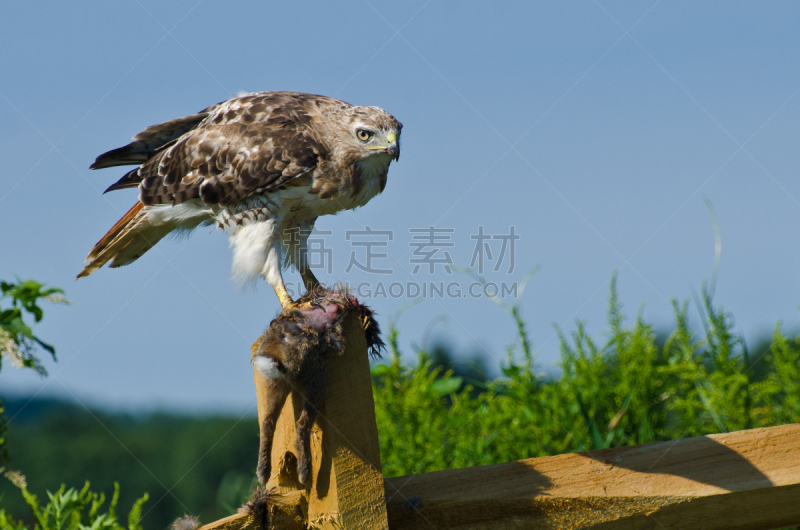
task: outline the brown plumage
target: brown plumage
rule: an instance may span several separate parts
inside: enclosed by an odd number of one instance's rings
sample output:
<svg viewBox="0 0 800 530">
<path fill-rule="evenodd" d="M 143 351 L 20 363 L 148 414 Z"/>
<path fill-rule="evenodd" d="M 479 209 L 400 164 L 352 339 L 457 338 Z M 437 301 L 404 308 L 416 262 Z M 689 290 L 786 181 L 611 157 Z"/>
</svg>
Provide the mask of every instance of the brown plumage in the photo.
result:
<svg viewBox="0 0 800 530">
<path fill-rule="evenodd" d="M 378 107 L 359 107 L 325 96 L 286 92 L 262 92 L 240 96 L 190 115 L 153 126 L 136 135 L 132 143 L 99 156 L 91 167 L 97 169 L 125 165 L 139 165 L 106 190 L 138 187 L 140 200 L 94 247 L 78 277 L 87 276 L 109 262 L 113 268 L 133 262 L 166 235 L 175 231 L 189 231 L 202 224 L 214 224 L 229 232 L 234 252 L 234 275 L 239 281 L 264 276 L 286 304 L 289 300 L 280 274 L 283 254 L 314 284 L 305 260 L 305 241 L 318 216 L 362 206 L 384 189 L 390 162 L 399 158 L 400 122 Z M 286 245 L 282 236 L 285 230 L 302 229 L 304 234 L 296 244 Z"/>
<path fill-rule="evenodd" d="M 272 322 L 260 341 L 258 350 L 253 360 L 255 367 L 267 380 L 268 405 L 261 427 L 259 456 L 257 472 L 259 481 L 264 484 L 268 481 L 271 471 L 271 453 L 276 424 L 286 398 L 291 390 L 300 392 L 304 399 L 302 412 L 296 424 L 296 434 L 295 445 L 297 460 L 298 481 L 302 484 L 307 484 L 311 474 L 310 435 L 317 414 L 323 403 L 328 381 L 328 363 L 331 358 L 340 355 L 344 350 L 343 318 L 351 312 L 356 311 L 366 332 L 367 343 L 373 355 L 378 355 L 383 346 L 378 325 L 371 311 L 341 289 L 335 291 L 318 289 L 303 296 L 294 307 L 285 308 Z"/>
<path fill-rule="evenodd" d="M 87 258 L 88 265 L 79 273 L 78 278 L 87 276 L 104 264 L 111 261 L 111 266 L 115 267 L 129 263 L 137 259 L 162 238 L 175 228 L 169 224 L 153 225 L 147 222 L 147 216 L 144 211 L 144 206 L 141 202 L 137 202 L 101 239 L 94 247 Z"/>
</svg>

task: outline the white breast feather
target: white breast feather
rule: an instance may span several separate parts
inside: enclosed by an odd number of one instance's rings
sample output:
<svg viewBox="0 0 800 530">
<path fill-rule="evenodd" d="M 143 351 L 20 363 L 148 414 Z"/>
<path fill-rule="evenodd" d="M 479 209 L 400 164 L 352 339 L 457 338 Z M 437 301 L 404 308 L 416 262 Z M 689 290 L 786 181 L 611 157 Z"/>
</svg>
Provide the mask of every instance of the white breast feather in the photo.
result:
<svg viewBox="0 0 800 530">
<path fill-rule="evenodd" d="M 257 222 L 234 228 L 230 235 L 230 245 L 233 249 L 232 275 L 235 282 L 242 285 L 248 281 L 255 281 L 260 274 L 272 285 L 277 285 L 281 280 L 281 225 L 277 219 L 271 219 L 266 221 Z"/>
<path fill-rule="evenodd" d="M 364 184 L 358 196 L 329 199 L 321 199 L 315 194 L 308 193 L 308 187 L 297 186 L 280 189 L 269 193 L 270 202 L 277 207 L 270 219 L 256 221 L 245 218 L 240 225 L 221 223 L 230 230 L 230 244 L 233 249 L 232 273 L 235 282 L 243 284 L 263 276 L 270 285 L 280 284 L 283 251 L 282 235 L 285 228 L 297 226 L 312 221 L 321 215 L 333 214 L 346 209 L 352 209 L 364 205 L 380 192 L 380 179 L 386 173 L 390 158 L 374 156 L 359 162 L 361 174 Z M 228 213 L 220 212 L 217 219 L 223 218 Z"/>
</svg>

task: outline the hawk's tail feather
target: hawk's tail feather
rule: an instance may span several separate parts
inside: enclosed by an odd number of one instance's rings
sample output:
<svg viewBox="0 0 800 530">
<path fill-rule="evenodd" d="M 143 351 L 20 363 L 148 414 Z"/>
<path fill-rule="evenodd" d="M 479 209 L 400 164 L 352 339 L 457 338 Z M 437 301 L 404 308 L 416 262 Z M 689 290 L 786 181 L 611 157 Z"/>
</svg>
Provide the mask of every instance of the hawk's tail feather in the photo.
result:
<svg viewBox="0 0 800 530">
<path fill-rule="evenodd" d="M 94 247 L 86 259 L 87 264 L 80 272 L 76 278 L 80 278 L 90 275 L 110 261 L 112 267 L 117 267 L 131 263 L 140 257 L 166 235 L 176 227 L 170 223 L 153 226 L 148 221 L 148 216 L 141 202 L 137 202 L 100 240 Z"/>
</svg>

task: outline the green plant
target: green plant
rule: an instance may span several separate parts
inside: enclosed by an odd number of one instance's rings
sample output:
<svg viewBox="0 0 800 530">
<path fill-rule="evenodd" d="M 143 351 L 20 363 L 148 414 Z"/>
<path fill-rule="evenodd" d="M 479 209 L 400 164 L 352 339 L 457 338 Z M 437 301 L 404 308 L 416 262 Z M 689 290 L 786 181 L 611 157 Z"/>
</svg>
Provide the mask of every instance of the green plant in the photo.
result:
<svg viewBox="0 0 800 530">
<path fill-rule="evenodd" d="M 32 315 L 36 324 L 43 319 L 43 311 L 39 304 L 41 299 L 53 303 L 70 303 L 64 298 L 62 289 L 54 288 L 45 289 L 43 285 L 33 280 L 19 281 L 15 283 L 0 281 L 0 301 L 10 300 L 10 307 L 0 307 L 0 368 L 2 368 L 2 359 L 7 358 L 13 366 L 30 368 L 45 376 L 46 371 L 38 358 L 34 353 L 37 345 L 50 353 L 55 360 L 55 348 L 43 341 L 33 333 L 32 329 L 23 319 L 25 313 Z"/>
<path fill-rule="evenodd" d="M 25 322 L 23 317 L 26 313 L 33 316 L 34 322 L 39 323 L 43 317 L 43 311 L 39 304 L 41 300 L 57 303 L 68 304 L 62 290 L 57 288 L 45 289 L 43 285 L 33 280 L 18 281 L 14 283 L 0 281 L 0 316 L 0 370 L 5 357 L 15 367 L 32 369 L 41 375 L 46 375 L 46 370 L 35 353 L 37 346 L 43 348 L 55 358 L 55 348 L 41 340 Z M 5 446 L 6 442 L 6 421 L 3 405 L 0 399 L 0 466 L 8 461 L 8 457 Z M 6 300 L 10 300 L 10 307 L 6 307 Z"/>
<path fill-rule="evenodd" d="M 166 529 L 175 518 L 189 512 L 206 522 L 230 515 L 240 506 L 254 477 L 255 461 L 250 455 L 257 455 L 259 441 L 257 418 L 248 416 L 197 416 L 156 413 L 127 414 L 121 411 L 89 410 L 76 403 L 43 398 L 30 398 L 7 399 L 7 409 L 11 415 L 25 406 L 9 430 L 9 448 L 15 469 L 23 470 L 28 480 L 29 490 L 43 500 L 47 498 L 45 490 L 55 491 L 60 484 L 81 485 L 88 479 L 94 491 L 112 492 L 115 480 L 121 484 L 118 513 L 127 512 L 141 492 L 148 491 L 151 501 L 144 506 L 142 523 L 146 528 Z M 0 506 L 16 519 L 29 518 L 27 505 L 15 487 L 0 474 Z"/>
<path fill-rule="evenodd" d="M 67 489 L 63 484 L 55 493 L 47 492 L 49 502 L 42 507 L 36 495 L 28 492 L 24 477 L 16 473 L 9 477 L 21 492 L 29 508 L 33 525 L 28 527 L 21 521 L 16 521 L 4 510 L 0 509 L 0 530 L 19 530 L 25 528 L 36 530 L 126 530 L 119 521 L 116 512 L 119 495 L 119 484 L 115 482 L 114 491 L 106 512 L 100 511 L 106 499 L 105 494 L 92 492 L 88 480 L 81 490 Z M 128 515 L 127 526 L 128 530 L 141 530 L 141 507 L 149 499 L 146 493 L 135 502 Z"/>
<path fill-rule="evenodd" d="M 393 476 L 624 445 L 637 444 L 800 421 L 800 339 L 786 338 L 777 324 L 767 351 L 752 358 L 744 340 L 733 331 L 732 317 L 712 301 L 712 290 L 704 284 L 697 308 L 703 325 L 698 332 L 690 327 L 689 304 L 674 302 L 675 330 L 665 338 L 659 337 L 640 312 L 632 323 L 628 323 L 617 297 L 616 276 L 611 280 L 605 340 L 596 340 L 579 321 L 571 331 L 557 330 L 561 345 L 561 378 L 540 376 L 520 306 L 504 306 L 516 324 L 518 341 L 507 349 L 507 360 L 501 367 L 503 376 L 479 392 L 455 379 L 447 368 L 433 368 L 426 350 L 418 350 L 416 363 L 408 367 L 400 357 L 397 327 L 390 321 L 387 337 L 391 352 L 389 362 L 373 368 L 374 391 L 384 473 Z"/>
</svg>

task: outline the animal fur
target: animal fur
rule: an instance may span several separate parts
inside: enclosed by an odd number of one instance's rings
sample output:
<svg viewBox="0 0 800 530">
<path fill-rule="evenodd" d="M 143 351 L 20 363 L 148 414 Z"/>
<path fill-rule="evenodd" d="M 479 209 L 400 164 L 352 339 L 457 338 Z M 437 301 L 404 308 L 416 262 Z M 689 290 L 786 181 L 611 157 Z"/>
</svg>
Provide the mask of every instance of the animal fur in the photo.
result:
<svg viewBox="0 0 800 530">
<path fill-rule="evenodd" d="M 296 305 L 286 308 L 271 323 L 261 340 L 258 351 L 253 360 L 255 367 L 266 378 L 268 399 L 267 410 L 261 426 L 259 455 L 257 473 L 260 483 L 266 484 L 271 474 L 271 454 L 277 420 L 290 390 L 299 391 L 304 398 L 302 411 L 296 425 L 295 449 L 298 462 L 297 467 L 298 479 L 301 484 L 307 484 L 311 475 L 310 434 L 317 415 L 322 406 L 328 382 L 328 363 L 331 358 L 343 354 L 345 341 L 342 323 L 346 315 L 353 311 L 359 313 L 371 354 L 378 355 L 383 346 L 378 325 L 373 316 L 373 312 L 342 290 L 318 290 L 303 296 Z"/>
<path fill-rule="evenodd" d="M 254 492 L 251 498 L 240 507 L 236 512 L 240 514 L 261 514 L 266 511 L 269 499 L 275 490 L 274 488 L 269 490 L 259 487 Z"/>
<path fill-rule="evenodd" d="M 271 495 L 275 492 L 275 488 L 268 490 L 258 487 L 254 492 L 251 498 L 240 507 L 236 512 L 240 514 L 252 514 L 260 518 L 261 528 L 266 529 L 268 528 L 269 518 L 268 502 Z"/>
<path fill-rule="evenodd" d="M 187 514 L 175 520 L 170 527 L 171 530 L 197 530 L 200 526 L 200 522 L 198 518 L 192 515 Z"/>
</svg>

